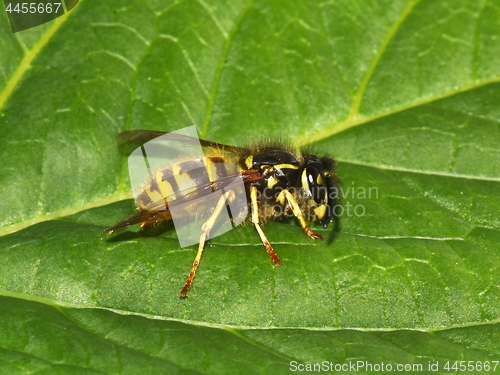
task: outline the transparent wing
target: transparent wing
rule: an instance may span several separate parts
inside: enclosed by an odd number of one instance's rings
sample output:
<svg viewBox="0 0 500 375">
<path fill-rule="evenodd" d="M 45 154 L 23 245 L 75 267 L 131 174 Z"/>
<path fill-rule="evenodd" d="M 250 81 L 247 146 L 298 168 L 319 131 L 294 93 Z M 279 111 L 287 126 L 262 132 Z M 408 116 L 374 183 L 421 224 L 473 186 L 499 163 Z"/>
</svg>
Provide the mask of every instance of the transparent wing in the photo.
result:
<svg viewBox="0 0 500 375">
<path fill-rule="evenodd" d="M 166 134 L 170 134 L 171 139 L 184 144 L 191 144 L 193 145 L 200 144 L 205 147 L 215 147 L 230 152 L 238 152 L 247 151 L 247 149 L 223 144 L 199 139 L 179 134 L 156 131 L 142 130 L 130 130 L 119 133 L 116 137 L 117 143 L 120 147 L 129 144 L 143 144 L 161 136 Z"/>
</svg>

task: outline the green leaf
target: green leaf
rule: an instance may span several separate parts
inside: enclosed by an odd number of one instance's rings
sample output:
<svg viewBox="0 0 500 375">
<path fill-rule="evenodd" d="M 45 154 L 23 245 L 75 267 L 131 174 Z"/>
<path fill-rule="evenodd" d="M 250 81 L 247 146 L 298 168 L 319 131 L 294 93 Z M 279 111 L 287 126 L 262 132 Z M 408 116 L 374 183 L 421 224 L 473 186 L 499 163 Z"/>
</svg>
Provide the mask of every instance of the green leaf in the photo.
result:
<svg viewBox="0 0 500 375">
<path fill-rule="evenodd" d="M 0 138 L 0 236 L 0 325 L 0 370 L 5 373 L 127 373 L 280 374 L 317 365 L 326 371 L 349 373 L 381 372 L 381 363 L 410 372 L 464 373 L 458 361 L 465 361 L 467 373 L 499 373 L 500 321 L 500 52 L 500 2 L 457 0 L 452 4 L 441 0 L 356 2 L 352 1 L 131 1 L 127 2 L 84 0 L 68 14 L 42 26 L 11 35 L 6 15 L 1 13 Z M 339 232 L 313 227 L 326 238 L 321 243 L 307 238 L 293 219 L 289 224 L 268 222 L 263 227 L 284 265 L 274 268 L 250 222 L 212 240 L 206 248 L 188 299 L 178 299 L 196 252 L 196 246 L 180 248 L 174 230 L 142 231 L 135 227 L 109 237 L 102 231 L 134 212 L 127 174 L 126 158 L 115 145 L 115 134 L 127 129 L 174 130 L 195 124 L 202 138 L 235 145 L 280 137 L 336 158 L 340 191 Z"/>
</svg>

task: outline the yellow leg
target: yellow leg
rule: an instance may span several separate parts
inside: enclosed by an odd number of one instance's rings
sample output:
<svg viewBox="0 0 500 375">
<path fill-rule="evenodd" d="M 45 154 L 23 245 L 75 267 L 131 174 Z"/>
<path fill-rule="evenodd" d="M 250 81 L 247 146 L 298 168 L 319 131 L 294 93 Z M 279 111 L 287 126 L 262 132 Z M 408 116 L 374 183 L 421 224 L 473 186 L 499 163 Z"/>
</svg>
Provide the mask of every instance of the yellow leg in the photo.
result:
<svg viewBox="0 0 500 375">
<path fill-rule="evenodd" d="M 252 217 L 252 222 L 257 230 L 262 242 L 265 247 L 268 254 L 275 264 L 276 266 L 280 266 L 281 262 L 277 255 L 274 251 L 266 236 L 261 228 L 259 224 L 259 215 L 257 197 L 257 187 L 252 186 L 250 192 L 251 197 Z"/>
<path fill-rule="evenodd" d="M 218 217 L 224 208 L 225 206 L 226 200 L 233 201 L 235 198 L 235 194 L 232 190 L 224 193 L 220 198 L 213 212 L 209 218 L 202 227 L 202 232 L 200 236 L 198 251 L 194 261 L 189 275 L 186 283 L 180 294 L 181 298 L 187 298 L 187 293 L 193 281 L 196 271 L 201 259 L 206 239 L 210 231 L 213 227 Z"/>
<path fill-rule="evenodd" d="M 315 239 L 324 239 L 321 235 L 313 232 L 309 227 L 304 217 L 298 204 L 292 194 L 286 189 L 285 189 L 279 194 L 283 194 L 289 203 L 293 213 L 298 219 L 301 226 L 304 231 L 310 238 Z"/>
</svg>

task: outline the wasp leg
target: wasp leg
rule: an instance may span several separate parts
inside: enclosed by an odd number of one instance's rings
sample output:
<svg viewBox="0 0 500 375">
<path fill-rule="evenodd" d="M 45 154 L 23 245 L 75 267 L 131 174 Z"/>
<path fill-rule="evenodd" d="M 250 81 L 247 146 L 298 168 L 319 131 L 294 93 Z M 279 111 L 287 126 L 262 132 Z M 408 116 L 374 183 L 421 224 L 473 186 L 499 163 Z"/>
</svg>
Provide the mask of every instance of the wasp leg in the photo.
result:
<svg viewBox="0 0 500 375">
<path fill-rule="evenodd" d="M 235 193 L 231 190 L 221 195 L 217 204 L 214 210 L 211 215 L 202 227 L 202 233 L 200 237 L 198 251 L 194 261 L 189 275 L 186 283 L 180 294 L 181 298 L 187 298 L 187 293 L 193 281 L 196 271 L 201 259 L 206 239 L 210 231 L 213 227 L 217 219 L 225 206 L 226 200 L 233 201 L 235 198 Z"/>
<path fill-rule="evenodd" d="M 313 232 L 309 227 L 304 217 L 298 204 L 292 194 L 285 188 L 280 194 L 281 195 L 282 193 L 290 205 L 293 213 L 298 219 L 301 226 L 304 231 L 310 238 L 315 239 L 324 239 L 321 235 Z"/>
<path fill-rule="evenodd" d="M 257 186 L 252 186 L 250 191 L 252 212 L 252 222 L 258 232 L 262 242 L 265 247 L 268 254 L 275 264 L 276 266 L 280 266 L 281 262 L 277 255 L 274 251 L 266 236 L 261 228 L 259 224 L 259 215 L 257 197 Z"/>
</svg>

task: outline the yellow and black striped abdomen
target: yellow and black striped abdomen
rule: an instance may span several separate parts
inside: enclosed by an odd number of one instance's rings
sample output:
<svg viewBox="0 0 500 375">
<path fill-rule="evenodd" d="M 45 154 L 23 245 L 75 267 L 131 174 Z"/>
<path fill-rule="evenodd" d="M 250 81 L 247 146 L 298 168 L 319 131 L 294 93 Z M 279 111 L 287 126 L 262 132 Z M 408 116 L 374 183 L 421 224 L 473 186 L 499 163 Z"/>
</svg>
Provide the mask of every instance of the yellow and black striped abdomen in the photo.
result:
<svg viewBox="0 0 500 375">
<path fill-rule="evenodd" d="M 194 200 L 199 197 L 206 195 L 221 187 L 218 186 L 226 182 L 228 177 L 238 174 L 239 170 L 236 165 L 224 162 L 223 158 L 215 156 L 192 159 L 177 162 L 166 168 L 160 169 L 153 173 L 152 179 L 143 186 L 143 191 L 137 198 L 136 203 L 139 209 L 148 210 L 165 210 L 173 202 L 179 199 Z"/>
</svg>

